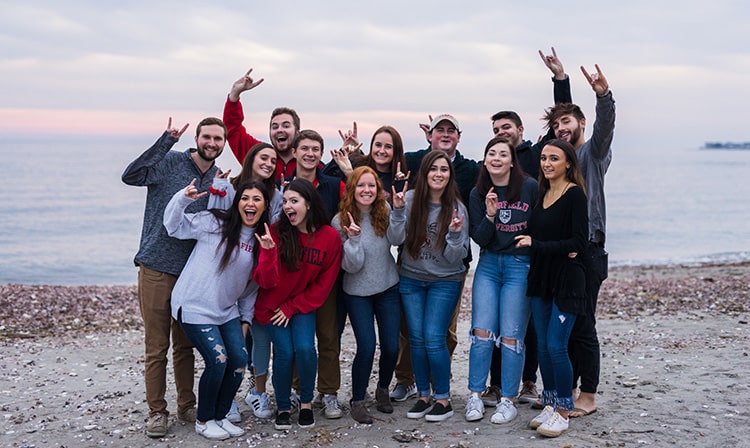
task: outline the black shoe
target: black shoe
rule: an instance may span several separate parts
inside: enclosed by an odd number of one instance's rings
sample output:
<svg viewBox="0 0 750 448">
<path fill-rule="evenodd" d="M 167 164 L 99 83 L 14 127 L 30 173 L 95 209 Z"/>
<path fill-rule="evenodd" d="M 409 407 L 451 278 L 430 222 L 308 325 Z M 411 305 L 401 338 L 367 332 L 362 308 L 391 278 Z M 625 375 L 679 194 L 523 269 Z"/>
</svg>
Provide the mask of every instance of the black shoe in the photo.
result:
<svg viewBox="0 0 750 448">
<path fill-rule="evenodd" d="M 314 417 L 312 409 L 300 409 L 299 414 L 298 424 L 300 428 L 311 428 L 315 426 Z"/>
<path fill-rule="evenodd" d="M 282 411 L 277 413 L 275 421 L 275 429 L 280 430 L 288 430 L 292 427 L 290 419 L 290 411 Z"/>
<path fill-rule="evenodd" d="M 450 401 L 447 406 L 447 407 L 442 405 L 441 403 L 437 402 L 432 408 L 425 416 L 425 420 L 429 422 L 438 422 L 443 421 L 451 417 L 454 413 Z"/>
<path fill-rule="evenodd" d="M 426 402 L 420 399 L 419 398 L 412 407 L 407 413 L 407 418 L 415 419 L 419 419 L 425 416 L 425 415 L 432 407 L 430 400 L 426 401 Z"/>
</svg>

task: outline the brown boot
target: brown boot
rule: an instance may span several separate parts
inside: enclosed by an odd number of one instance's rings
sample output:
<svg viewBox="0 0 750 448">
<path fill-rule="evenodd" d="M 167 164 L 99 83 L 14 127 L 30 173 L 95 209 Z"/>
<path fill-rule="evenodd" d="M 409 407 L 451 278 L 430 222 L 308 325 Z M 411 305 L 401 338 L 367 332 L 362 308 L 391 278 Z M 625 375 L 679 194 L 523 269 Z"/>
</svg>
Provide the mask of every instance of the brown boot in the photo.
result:
<svg viewBox="0 0 750 448">
<path fill-rule="evenodd" d="M 373 420 L 365 404 L 364 400 L 350 402 L 351 414 L 352 418 L 356 421 L 360 423 L 367 424 L 372 424 Z"/>
<path fill-rule="evenodd" d="M 377 406 L 376 407 L 378 411 L 389 414 L 393 413 L 394 409 L 389 396 L 389 392 L 387 388 L 383 388 L 377 387 L 375 395 L 376 399 Z"/>
</svg>

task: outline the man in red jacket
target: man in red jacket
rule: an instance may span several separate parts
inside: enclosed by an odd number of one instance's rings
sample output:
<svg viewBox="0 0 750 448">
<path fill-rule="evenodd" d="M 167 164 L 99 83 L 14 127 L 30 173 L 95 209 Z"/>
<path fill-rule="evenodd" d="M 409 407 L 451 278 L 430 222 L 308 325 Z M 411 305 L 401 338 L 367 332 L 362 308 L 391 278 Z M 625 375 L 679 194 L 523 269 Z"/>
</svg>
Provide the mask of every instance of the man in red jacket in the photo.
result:
<svg viewBox="0 0 750 448">
<path fill-rule="evenodd" d="M 239 99 L 242 92 L 253 89 L 262 83 L 264 79 L 255 80 L 251 77 L 252 67 L 246 74 L 233 83 L 224 108 L 223 120 L 227 127 L 228 134 L 227 141 L 238 162 L 242 164 L 251 147 L 261 141 L 248 133 L 243 125 L 244 117 L 243 107 Z M 300 118 L 295 110 L 285 107 L 279 107 L 272 111 L 269 127 L 269 134 L 270 142 L 277 152 L 277 161 L 276 180 L 280 181 L 292 174 L 297 166 L 292 150 L 292 145 L 300 130 Z"/>
</svg>

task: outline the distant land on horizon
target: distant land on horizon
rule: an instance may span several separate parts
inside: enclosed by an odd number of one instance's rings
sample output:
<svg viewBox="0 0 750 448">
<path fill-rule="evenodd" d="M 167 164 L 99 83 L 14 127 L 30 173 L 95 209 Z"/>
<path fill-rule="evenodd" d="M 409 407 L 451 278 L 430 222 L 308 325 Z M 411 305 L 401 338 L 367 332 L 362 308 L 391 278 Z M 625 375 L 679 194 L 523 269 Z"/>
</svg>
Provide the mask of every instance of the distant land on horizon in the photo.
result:
<svg viewBox="0 0 750 448">
<path fill-rule="evenodd" d="M 750 142 L 705 142 L 703 148 L 706 149 L 750 149 Z"/>
</svg>

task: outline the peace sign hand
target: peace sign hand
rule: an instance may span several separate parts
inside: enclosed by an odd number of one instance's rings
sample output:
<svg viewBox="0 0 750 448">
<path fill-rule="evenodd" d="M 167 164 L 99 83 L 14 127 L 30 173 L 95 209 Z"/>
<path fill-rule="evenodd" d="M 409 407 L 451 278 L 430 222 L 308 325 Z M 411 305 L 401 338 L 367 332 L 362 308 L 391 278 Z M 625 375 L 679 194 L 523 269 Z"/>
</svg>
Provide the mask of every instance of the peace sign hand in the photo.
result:
<svg viewBox="0 0 750 448">
<path fill-rule="evenodd" d="M 256 87 L 264 81 L 264 77 L 256 81 L 250 76 L 253 70 L 251 67 L 244 76 L 235 81 L 232 85 L 229 96 L 229 99 L 234 102 L 238 101 L 241 93 L 245 91 L 250 90 Z"/>
<path fill-rule="evenodd" d="M 269 227 L 267 223 L 264 223 L 265 231 L 264 235 L 260 236 L 257 232 L 255 235 L 262 249 L 272 249 L 276 246 L 271 236 Z"/>
<path fill-rule="evenodd" d="M 454 209 L 452 218 L 450 226 L 449 225 L 449 230 L 453 232 L 459 232 L 461 231 L 465 215 L 463 213 L 459 218 L 458 215 L 458 209 Z"/>
<path fill-rule="evenodd" d="M 350 212 L 347 212 L 350 224 L 349 226 L 343 226 L 343 227 L 347 234 L 349 238 L 355 237 L 360 235 L 361 233 L 361 228 L 357 225 L 352 216 Z"/>
<path fill-rule="evenodd" d="M 582 65 L 580 68 L 587 81 L 598 96 L 602 96 L 606 95 L 609 91 L 608 81 L 602 72 L 597 64 L 595 63 L 596 73 L 589 74 Z"/>
<path fill-rule="evenodd" d="M 207 190 L 201 193 L 198 193 L 198 189 L 195 186 L 196 179 L 193 178 L 189 185 L 185 189 L 185 196 L 193 200 L 196 200 L 202 197 L 208 194 Z"/>
<path fill-rule="evenodd" d="M 185 124 L 182 129 L 178 130 L 176 128 L 172 128 L 172 117 L 169 117 L 168 124 L 166 131 L 169 135 L 177 139 L 179 139 L 184 132 L 185 132 L 189 125 L 189 123 Z"/>
</svg>

